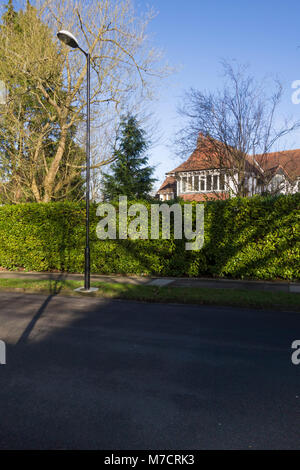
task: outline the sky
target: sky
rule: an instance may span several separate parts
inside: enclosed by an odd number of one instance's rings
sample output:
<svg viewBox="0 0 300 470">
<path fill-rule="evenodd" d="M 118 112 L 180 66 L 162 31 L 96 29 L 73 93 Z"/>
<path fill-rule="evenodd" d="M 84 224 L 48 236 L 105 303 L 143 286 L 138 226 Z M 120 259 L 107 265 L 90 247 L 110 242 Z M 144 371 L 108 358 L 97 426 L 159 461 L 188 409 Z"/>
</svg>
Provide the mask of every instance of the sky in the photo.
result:
<svg viewBox="0 0 300 470">
<path fill-rule="evenodd" d="M 164 50 L 165 60 L 178 70 L 167 79 L 162 80 L 157 100 L 152 106 L 155 121 L 159 130 L 157 143 L 149 151 L 150 163 L 155 166 L 156 188 L 162 183 L 166 172 L 176 167 L 181 161 L 176 155 L 174 144 L 175 133 L 184 123 L 178 114 L 177 109 L 184 92 L 191 87 L 201 90 L 214 92 L 223 85 L 221 59 L 249 65 L 249 73 L 259 80 L 276 78 L 281 82 L 285 90 L 280 110 L 280 117 L 286 116 L 290 118 L 300 119 L 300 104 L 292 104 L 292 83 L 300 78 L 300 2 L 295 0 L 137 0 L 133 0 L 138 12 L 144 12 L 148 7 L 153 7 L 157 14 L 150 24 L 148 32 L 153 45 Z M 300 148 L 300 130 L 282 142 L 283 148 Z M 14 5 L 18 6 L 19 0 L 14 0 Z M 0 0 L 1 6 L 8 0 Z"/>
<path fill-rule="evenodd" d="M 177 72 L 167 79 L 160 91 L 160 97 L 153 107 L 156 119 L 159 123 L 161 141 L 150 150 L 150 163 L 156 166 L 157 187 L 163 181 L 165 173 L 176 167 L 181 161 L 176 155 L 172 143 L 175 133 L 184 124 L 178 114 L 177 109 L 184 91 L 192 87 L 213 92 L 222 87 L 223 83 L 221 60 L 236 61 L 240 64 L 247 64 L 252 75 L 259 80 L 266 79 L 279 79 L 285 89 L 279 115 L 300 120 L 300 104 L 293 104 L 292 99 L 292 83 L 296 80 L 300 80 L 300 2 L 292 0 L 279 1 L 275 0 L 235 0 L 134 0 L 138 9 L 145 9 L 147 4 L 153 7 L 158 14 L 149 26 L 149 32 L 153 43 L 164 50 L 165 59 L 173 66 L 177 67 Z M 300 148 L 300 131 L 285 140 L 283 144 L 285 148 Z"/>
</svg>

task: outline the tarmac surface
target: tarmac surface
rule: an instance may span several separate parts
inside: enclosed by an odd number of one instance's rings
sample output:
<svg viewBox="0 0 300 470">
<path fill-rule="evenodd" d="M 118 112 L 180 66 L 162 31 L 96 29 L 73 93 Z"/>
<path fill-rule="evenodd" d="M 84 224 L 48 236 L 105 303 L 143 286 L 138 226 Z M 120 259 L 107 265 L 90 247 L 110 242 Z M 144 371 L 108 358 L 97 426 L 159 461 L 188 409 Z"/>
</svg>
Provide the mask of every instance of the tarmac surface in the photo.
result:
<svg viewBox="0 0 300 470">
<path fill-rule="evenodd" d="M 169 449 L 300 449 L 300 365 L 293 365 L 291 343 L 300 338 L 300 315 L 295 313 L 206 306 L 192 306 L 101 300 L 95 298 L 52 296 L 17 293 L 0 293 L 0 339 L 6 342 L 6 364 L 0 365 L 0 449 Z"/>
</svg>

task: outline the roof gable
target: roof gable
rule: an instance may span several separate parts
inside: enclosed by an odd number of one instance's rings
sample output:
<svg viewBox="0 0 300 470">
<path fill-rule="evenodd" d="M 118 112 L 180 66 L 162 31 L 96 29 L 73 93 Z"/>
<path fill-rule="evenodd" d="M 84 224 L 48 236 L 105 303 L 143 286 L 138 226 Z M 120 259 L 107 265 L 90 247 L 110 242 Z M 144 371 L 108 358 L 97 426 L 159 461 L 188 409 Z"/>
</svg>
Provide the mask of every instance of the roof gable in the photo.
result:
<svg viewBox="0 0 300 470">
<path fill-rule="evenodd" d="M 225 168 L 229 169 L 234 167 L 234 149 L 227 147 L 222 143 L 214 139 L 200 135 L 197 143 L 197 147 L 186 161 L 167 174 L 191 171 Z M 244 155 L 245 161 L 245 166 L 247 171 L 259 171 L 259 167 L 254 159 L 248 155 Z"/>
<path fill-rule="evenodd" d="M 175 177 L 171 176 L 167 176 L 167 178 L 166 178 L 157 192 L 158 193 L 163 194 L 174 193 L 176 188 L 176 181 Z"/>
<path fill-rule="evenodd" d="M 167 174 L 174 174 L 182 172 L 224 168 L 232 168 L 235 166 L 232 162 L 235 157 L 233 156 L 234 150 L 229 149 L 222 143 L 210 138 L 200 135 L 198 139 L 197 147 L 192 153 L 188 159 L 173 170 Z M 295 179 L 300 176 L 300 149 L 291 150 L 255 155 L 256 156 L 245 155 L 245 170 L 257 173 L 268 172 L 275 174 L 280 171 L 284 171 L 287 177 L 291 179 Z"/>
<path fill-rule="evenodd" d="M 269 153 L 264 155 L 256 155 L 255 157 L 258 162 L 265 171 L 275 174 L 281 170 L 291 179 L 295 179 L 300 176 L 300 148 L 295 150 L 291 150 L 276 152 Z"/>
</svg>

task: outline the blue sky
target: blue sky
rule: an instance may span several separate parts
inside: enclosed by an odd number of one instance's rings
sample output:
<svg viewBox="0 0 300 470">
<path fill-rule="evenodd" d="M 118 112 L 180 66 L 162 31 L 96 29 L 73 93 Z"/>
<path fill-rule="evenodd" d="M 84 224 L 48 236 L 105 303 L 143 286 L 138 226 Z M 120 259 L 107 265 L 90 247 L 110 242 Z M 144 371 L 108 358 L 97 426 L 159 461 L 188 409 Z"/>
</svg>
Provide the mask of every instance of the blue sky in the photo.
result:
<svg viewBox="0 0 300 470">
<path fill-rule="evenodd" d="M 157 186 L 164 178 L 164 173 L 172 169 L 179 163 L 170 144 L 175 132 L 180 126 L 182 122 L 177 113 L 177 107 L 183 92 L 192 86 L 199 89 L 212 91 L 222 87 L 223 80 L 220 62 L 223 59 L 249 65 L 249 72 L 259 80 L 265 78 L 278 78 L 284 86 L 285 91 L 280 111 L 283 115 L 300 119 L 300 106 L 292 103 L 291 96 L 294 91 L 291 87 L 293 81 L 300 80 L 300 3 L 293 0 L 280 1 L 276 0 L 239 0 L 156 0 L 135 0 L 136 6 L 143 9 L 148 5 L 152 5 L 158 13 L 149 28 L 154 43 L 164 49 L 165 57 L 171 64 L 180 66 L 180 70 L 167 80 L 167 84 L 162 88 L 159 100 L 154 107 L 161 132 L 161 141 L 150 152 L 150 163 L 157 165 L 156 176 L 159 180 Z M 300 131 L 284 141 L 284 147 L 300 148 Z"/>
<path fill-rule="evenodd" d="M 183 92 L 191 87 L 212 91 L 223 86 L 221 60 L 235 60 L 241 64 L 248 64 L 250 73 L 260 80 L 266 77 L 279 79 L 283 85 L 285 90 L 280 111 L 282 116 L 293 117 L 300 120 L 300 105 L 293 104 L 291 98 L 293 91 L 291 87 L 293 81 L 300 80 L 300 2 L 295 0 L 167 0 L 133 0 L 139 12 L 145 10 L 147 5 L 154 8 L 157 13 L 156 18 L 150 23 L 149 31 L 153 44 L 164 50 L 166 60 L 172 65 L 178 67 L 178 72 L 169 77 L 161 88 L 159 98 L 153 107 L 158 124 L 160 137 L 159 143 L 150 150 L 150 163 L 156 166 L 157 187 L 163 180 L 165 173 L 175 167 L 181 161 L 176 157 L 172 143 L 176 131 L 183 123 L 177 112 L 177 107 Z M 286 148 L 300 148 L 300 131 L 285 140 L 282 145 Z M 8 0 L 0 0 L 1 6 Z M 19 1 L 15 0 L 14 5 L 18 6 Z"/>
</svg>

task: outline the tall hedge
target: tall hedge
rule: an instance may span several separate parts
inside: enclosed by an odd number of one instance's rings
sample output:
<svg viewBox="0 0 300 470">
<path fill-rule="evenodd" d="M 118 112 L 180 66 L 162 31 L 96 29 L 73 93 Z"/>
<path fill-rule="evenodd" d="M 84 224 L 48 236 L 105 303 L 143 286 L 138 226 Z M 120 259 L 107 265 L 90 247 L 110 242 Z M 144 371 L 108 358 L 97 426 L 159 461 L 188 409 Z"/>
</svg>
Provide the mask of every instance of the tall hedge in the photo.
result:
<svg viewBox="0 0 300 470">
<path fill-rule="evenodd" d="M 270 197 L 235 198 L 227 201 L 214 201 L 205 203 L 205 243 L 200 251 L 185 251 L 185 240 L 107 240 L 99 240 L 96 235 L 96 226 L 100 219 L 96 215 L 96 205 L 91 206 L 91 269 L 93 273 L 150 274 L 164 276 L 207 276 L 237 278 L 299 280 L 300 274 L 300 193 L 293 195 Z M 85 222 L 85 204 L 66 202 L 60 203 L 7 205 L 0 207 L 0 266 L 13 270 L 22 267 L 28 270 L 43 271 L 54 270 L 74 272 L 84 272 Z"/>
</svg>

